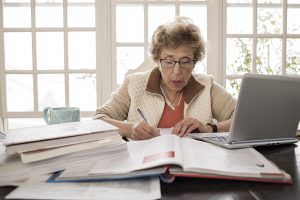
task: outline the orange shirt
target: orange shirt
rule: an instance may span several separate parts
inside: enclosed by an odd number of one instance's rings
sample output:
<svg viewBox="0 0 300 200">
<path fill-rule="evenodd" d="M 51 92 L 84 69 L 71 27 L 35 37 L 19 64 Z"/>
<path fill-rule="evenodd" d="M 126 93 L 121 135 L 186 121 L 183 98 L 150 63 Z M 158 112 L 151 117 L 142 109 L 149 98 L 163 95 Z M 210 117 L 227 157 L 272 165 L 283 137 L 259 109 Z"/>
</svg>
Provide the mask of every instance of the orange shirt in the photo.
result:
<svg viewBox="0 0 300 200">
<path fill-rule="evenodd" d="M 158 128 L 168 128 L 175 127 L 173 126 L 184 118 L 184 98 L 181 98 L 181 100 L 178 106 L 177 106 L 174 111 L 171 107 L 169 107 L 167 103 L 165 103 L 164 110 L 161 118 L 158 125 Z"/>
</svg>

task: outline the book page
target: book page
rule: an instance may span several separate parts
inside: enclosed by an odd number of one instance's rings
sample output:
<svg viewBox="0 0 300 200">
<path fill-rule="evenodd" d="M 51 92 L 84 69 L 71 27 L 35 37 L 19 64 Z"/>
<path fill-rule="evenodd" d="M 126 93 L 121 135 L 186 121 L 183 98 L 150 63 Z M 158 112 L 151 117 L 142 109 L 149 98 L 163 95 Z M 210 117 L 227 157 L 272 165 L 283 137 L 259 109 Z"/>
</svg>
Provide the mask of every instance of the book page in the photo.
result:
<svg viewBox="0 0 300 200">
<path fill-rule="evenodd" d="M 173 134 L 171 132 L 171 128 L 161 128 L 159 129 L 160 131 L 160 135 L 168 135 Z"/>
<path fill-rule="evenodd" d="M 41 176 L 37 176 L 32 178 L 22 185 L 6 196 L 6 199 L 64 199 L 83 200 L 87 199 L 91 200 L 96 199 L 124 199 L 125 195 L 127 199 L 160 199 L 161 197 L 159 177 L 155 177 L 142 179 L 124 180 L 116 181 L 92 182 L 70 183 L 48 183 L 44 182 L 49 178 L 49 175 L 43 175 Z"/>
<path fill-rule="evenodd" d="M 136 170 L 144 169 L 152 167 L 156 167 L 162 165 L 167 165 L 171 164 L 180 165 L 182 164 L 181 151 L 180 146 L 179 137 L 174 135 L 164 135 L 147 140 L 139 141 L 133 141 L 127 143 L 128 147 L 129 156 L 122 159 L 108 159 L 99 161 L 93 168 L 90 172 L 90 174 L 112 174 L 125 173 Z"/>
<path fill-rule="evenodd" d="M 219 146 L 204 142 L 190 139 L 186 139 L 182 141 L 183 143 L 183 151 L 184 169 L 188 171 L 208 173 L 214 173 L 228 175 L 237 175 L 241 176 L 246 175 L 255 175 L 260 176 L 261 173 L 277 174 L 281 174 L 281 170 L 279 169 L 253 148 L 233 149 L 227 149 Z"/>
</svg>

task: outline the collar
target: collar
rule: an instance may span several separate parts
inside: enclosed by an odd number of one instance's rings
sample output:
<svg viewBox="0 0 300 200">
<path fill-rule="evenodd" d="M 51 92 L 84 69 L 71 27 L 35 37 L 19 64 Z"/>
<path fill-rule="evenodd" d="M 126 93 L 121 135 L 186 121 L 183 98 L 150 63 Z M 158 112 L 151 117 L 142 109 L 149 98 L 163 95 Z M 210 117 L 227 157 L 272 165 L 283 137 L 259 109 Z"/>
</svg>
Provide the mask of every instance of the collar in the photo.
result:
<svg viewBox="0 0 300 200">
<path fill-rule="evenodd" d="M 189 104 L 195 96 L 199 94 L 205 87 L 205 86 L 201 84 L 197 81 L 196 80 L 192 74 L 187 84 L 183 89 L 183 94 L 185 103 Z M 150 92 L 151 93 L 155 93 L 163 96 L 163 94 L 160 87 L 161 77 L 161 73 L 158 67 L 155 67 L 151 72 L 147 82 L 146 91 Z"/>
</svg>

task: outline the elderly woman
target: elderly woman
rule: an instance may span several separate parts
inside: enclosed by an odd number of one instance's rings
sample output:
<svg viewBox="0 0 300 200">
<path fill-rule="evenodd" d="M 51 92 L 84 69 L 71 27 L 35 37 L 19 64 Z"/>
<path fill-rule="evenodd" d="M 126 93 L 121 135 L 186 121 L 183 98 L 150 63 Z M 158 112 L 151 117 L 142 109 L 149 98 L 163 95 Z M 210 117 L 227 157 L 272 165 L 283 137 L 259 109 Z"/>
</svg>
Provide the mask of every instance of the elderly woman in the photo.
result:
<svg viewBox="0 0 300 200">
<path fill-rule="evenodd" d="M 158 26 L 152 37 L 151 55 L 153 59 L 158 65 L 150 71 L 129 75 L 119 89 L 115 92 L 107 103 L 97 109 L 94 118 L 103 120 L 118 127 L 122 136 L 130 138 L 134 140 L 147 139 L 160 135 L 160 128 L 171 128 L 172 133 L 181 136 L 185 136 L 192 132 L 207 132 L 228 131 L 236 103 L 235 99 L 221 86 L 213 81 L 212 77 L 198 74 L 196 75 L 192 74 L 195 64 L 203 59 L 205 52 L 205 46 L 199 28 L 193 24 L 189 18 L 181 17 L 177 17 L 173 22 Z M 138 107 L 141 112 L 137 111 Z"/>
</svg>

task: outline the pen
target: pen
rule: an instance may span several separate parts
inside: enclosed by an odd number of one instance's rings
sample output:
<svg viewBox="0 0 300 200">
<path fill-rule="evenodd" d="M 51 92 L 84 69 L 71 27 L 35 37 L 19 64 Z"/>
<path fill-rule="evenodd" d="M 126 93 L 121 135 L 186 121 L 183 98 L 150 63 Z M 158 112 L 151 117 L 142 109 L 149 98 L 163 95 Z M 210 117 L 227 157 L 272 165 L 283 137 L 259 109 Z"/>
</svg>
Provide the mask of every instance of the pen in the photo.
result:
<svg viewBox="0 0 300 200">
<path fill-rule="evenodd" d="M 149 124 L 149 123 L 143 112 L 142 112 L 140 108 L 137 108 L 137 111 L 145 121 Z"/>
</svg>

